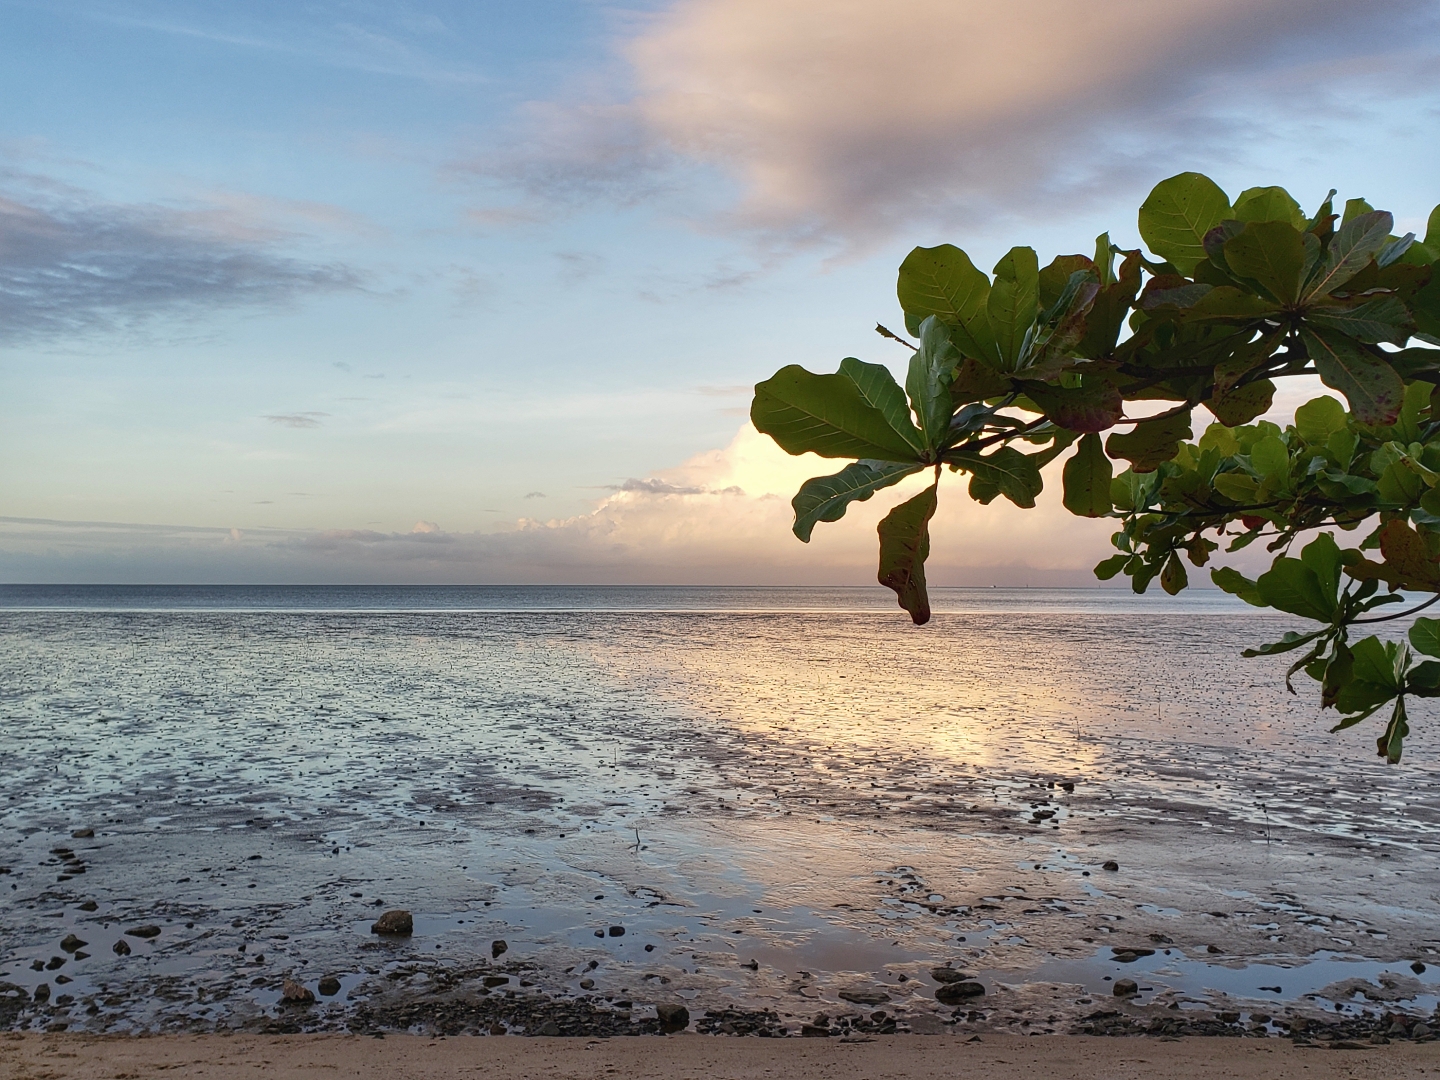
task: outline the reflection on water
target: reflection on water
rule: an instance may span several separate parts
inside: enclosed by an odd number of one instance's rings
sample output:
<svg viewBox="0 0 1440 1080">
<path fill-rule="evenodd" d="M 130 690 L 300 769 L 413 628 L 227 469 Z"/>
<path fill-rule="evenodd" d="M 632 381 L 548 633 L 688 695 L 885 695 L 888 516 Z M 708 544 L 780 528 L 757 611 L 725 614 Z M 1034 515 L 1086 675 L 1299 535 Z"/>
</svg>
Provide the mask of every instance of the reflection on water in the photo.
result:
<svg viewBox="0 0 1440 1080">
<path fill-rule="evenodd" d="M 913 629 L 878 590 L 95 590 L 5 588 L 0 601 L 0 708 L 3 712 L 0 980 L 32 994 L 43 982 L 69 1023 L 94 1028 L 249 1022 L 275 1008 L 281 978 L 340 978 L 334 1008 L 440 977 L 440 968 L 488 965 L 554 994 L 765 1005 L 800 1017 L 863 984 L 900 1015 L 935 1012 L 933 966 L 950 964 L 986 979 L 985 1023 L 1039 1008 L 1075 1012 L 1103 989 L 1114 948 L 1155 948 L 1135 964 L 1157 993 L 1252 999 L 1256 964 L 1311 972 L 1278 979 L 1288 1003 L 1352 976 L 1375 984 L 1375 997 L 1430 1003 L 1429 975 L 1397 992 L 1374 980 L 1436 953 L 1436 740 L 1427 710 L 1417 710 L 1404 766 L 1385 768 L 1365 727 L 1333 737 L 1309 698 L 1286 696 L 1274 662 L 1239 660 L 1239 649 L 1289 626 L 1211 594 L 1158 602 L 1103 590 L 957 590 L 942 592 L 932 626 Z M 376 913 L 392 906 L 417 913 L 413 939 L 383 942 L 367 932 Z M 141 921 L 162 928 L 152 940 L 126 936 Z"/>
</svg>

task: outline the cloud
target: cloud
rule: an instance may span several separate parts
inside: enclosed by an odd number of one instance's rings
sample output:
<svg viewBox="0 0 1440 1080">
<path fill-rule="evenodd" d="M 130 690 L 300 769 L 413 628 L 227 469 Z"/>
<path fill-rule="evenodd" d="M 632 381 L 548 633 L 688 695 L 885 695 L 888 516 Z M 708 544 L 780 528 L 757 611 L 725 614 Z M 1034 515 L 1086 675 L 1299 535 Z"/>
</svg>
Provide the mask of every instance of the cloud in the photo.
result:
<svg viewBox="0 0 1440 1080">
<path fill-rule="evenodd" d="M 182 210 L 156 204 L 120 204 L 34 178 L 2 175 L 11 191 L 0 194 L 0 342 L 13 342 L 133 328 L 160 314 L 188 316 L 218 308 L 279 305 L 305 294 L 360 287 L 360 274 L 342 265 L 313 263 L 281 253 L 280 246 L 294 235 L 240 212 L 238 202 Z"/>
<path fill-rule="evenodd" d="M 532 103 L 523 110 L 524 142 L 473 166 L 537 199 L 566 204 L 593 197 L 632 201 L 654 195 L 684 167 L 712 166 L 731 179 L 739 196 L 721 220 L 793 243 L 824 240 L 864 243 L 921 217 L 968 224 L 1024 206 L 1041 213 L 1093 196 L 1111 180 L 1153 182 L 1157 160 L 1239 153 L 1231 139 L 1273 137 L 1262 114 L 1277 103 L 1305 101 L 1307 124 L 1323 100 L 1356 108 L 1355 79 L 1388 79 L 1400 90 L 1399 70 L 1433 69 L 1416 87 L 1431 87 L 1440 19 L 1425 0 L 1119 0 L 1087 5 L 1060 0 L 890 0 L 676 0 L 618 47 L 631 75 L 630 92 L 612 103 Z"/>
<path fill-rule="evenodd" d="M 293 414 L 271 414 L 264 417 L 272 423 L 292 428 L 308 429 L 321 426 L 321 418 L 330 415 L 322 412 L 306 412 Z"/>
</svg>

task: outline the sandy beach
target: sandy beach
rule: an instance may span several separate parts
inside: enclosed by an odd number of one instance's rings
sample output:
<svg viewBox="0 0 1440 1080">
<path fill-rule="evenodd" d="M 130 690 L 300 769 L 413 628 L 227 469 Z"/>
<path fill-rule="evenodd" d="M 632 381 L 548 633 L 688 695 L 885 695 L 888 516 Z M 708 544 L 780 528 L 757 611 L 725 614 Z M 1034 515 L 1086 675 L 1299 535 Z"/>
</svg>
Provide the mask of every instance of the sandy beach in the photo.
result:
<svg viewBox="0 0 1440 1080">
<path fill-rule="evenodd" d="M 1440 1072 L 1440 1045 L 1408 1043 L 1332 1051 L 1274 1040 L 1221 1039 L 1123 1040 L 1069 1036 L 1045 1037 L 991 1036 L 968 1042 L 938 1036 L 882 1037 L 867 1041 L 726 1039 L 689 1036 L 597 1040 L 561 1039 L 310 1036 L 199 1036 L 111 1037 L 11 1033 L 0 1038 L 0 1076 L 7 1080 L 79 1080 L 147 1077 L 165 1072 L 223 1080 L 241 1077 L 371 1077 L 440 1080 L 483 1073 L 492 1080 L 514 1080 L 542 1076 L 550 1080 L 589 1080 L 602 1075 L 634 1080 L 744 1080 L 783 1076 L 795 1080 L 859 1080 L 964 1074 L 998 1080 L 1044 1076 L 1059 1080 L 1116 1080 L 1218 1077 L 1249 1080 L 1410 1077 Z"/>
</svg>

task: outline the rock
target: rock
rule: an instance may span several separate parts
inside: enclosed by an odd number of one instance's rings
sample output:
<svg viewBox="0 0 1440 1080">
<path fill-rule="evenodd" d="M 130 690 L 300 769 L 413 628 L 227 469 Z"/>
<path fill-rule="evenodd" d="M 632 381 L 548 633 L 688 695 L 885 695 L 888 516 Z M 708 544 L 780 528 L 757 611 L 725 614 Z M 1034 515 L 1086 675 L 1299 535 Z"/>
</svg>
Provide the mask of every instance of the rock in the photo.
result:
<svg viewBox="0 0 1440 1080">
<path fill-rule="evenodd" d="M 503 1024 L 496 1022 L 489 1029 L 489 1034 L 493 1036 L 498 1036 L 505 1035 L 507 1031 Z"/>
<path fill-rule="evenodd" d="M 613 925 L 608 927 L 608 935 L 611 937 L 617 937 L 624 936 L 626 932 L 625 927 L 620 925 Z"/>
<path fill-rule="evenodd" d="M 55 970 L 60 968 L 66 963 L 66 959 L 64 957 L 56 956 L 52 956 L 49 962 L 45 967 L 49 970 Z"/>
<path fill-rule="evenodd" d="M 1219 954 L 1223 951 L 1218 947 L 1212 944 L 1206 946 L 1207 953 L 1212 954 Z"/>
<path fill-rule="evenodd" d="M 1115 872 L 1119 870 L 1119 865 L 1117 861 L 1113 860 L 1109 860 L 1102 864 L 1102 869 L 1108 871 Z"/>
<path fill-rule="evenodd" d="M 78 905 L 76 909 L 87 912 L 93 912 L 98 910 L 98 903 L 93 900 L 87 900 Z"/>
<path fill-rule="evenodd" d="M 1265 1025 L 1269 1023 L 1271 1019 L 1269 1014 L 1251 1012 L 1250 1018 L 1251 1024 Z"/>
<path fill-rule="evenodd" d="M 341 984 L 339 979 L 333 976 L 327 976 L 319 981 L 318 986 L 318 990 L 321 995 L 328 996 L 334 996 L 341 990 Z"/>
<path fill-rule="evenodd" d="M 41 983 L 34 988 L 33 995 L 33 999 L 37 1002 L 43 1002 L 49 1000 L 51 993 L 51 989 L 48 983 Z"/>
<path fill-rule="evenodd" d="M 404 936 L 413 934 L 413 918 L 410 911 L 402 909 L 393 909 L 385 912 L 372 924 L 371 933 L 378 934 Z"/>
<path fill-rule="evenodd" d="M 114 943 L 113 950 L 117 955 L 123 956 L 130 955 L 132 950 L 128 943 L 121 938 Z"/>
<path fill-rule="evenodd" d="M 315 994 L 302 984 L 287 978 L 283 983 L 281 997 L 283 1002 L 291 1004 L 310 1004 L 316 1001 Z"/>
<path fill-rule="evenodd" d="M 1161 933 L 1150 933 L 1148 939 L 1158 944 L 1174 944 L 1173 939 Z"/>
<path fill-rule="evenodd" d="M 60 946 L 64 951 L 72 953 L 76 952 L 88 943 L 77 936 L 73 933 L 71 933 L 61 940 Z"/>
<path fill-rule="evenodd" d="M 860 1005 L 878 1005 L 891 1001 L 890 996 L 882 991 L 875 989 L 857 988 L 839 990 L 838 997 L 843 1000 Z"/>
<path fill-rule="evenodd" d="M 1120 963 L 1131 963 L 1143 956 L 1154 955 L 1155 950 L 1142 947 L 1117 947 L 1112 947 L 1112 959 Z"/>
<path fill-rule="evenodd" d="M 647 943 L 644 948 L 648 952 L 654 951 L 655 947 L 653 943 Z"/>
<path fill-rule="evenodd" d="M 969 980 L 974 978 L 960 970 L 944 967 L 931 968 L 930 976 L 937 982 L 944 983 L 951 983 Z"/>
<path fill-rule="evenodd" d="M 71 833 L 72 838 L 94 838 L 94 829 L 88 827 L 75 830 Z"/>
<path fill-rule="evenodd" d="M 581 980 L 579 984 L 580 988 L 587 991 L 595 989 L 595 982 L 591 979 L 587 978 Z"/>
<path fill-rule="evenodd" d="M 829 1037 L 830 1031 L 828 1027 L 809 1024 L 802 1024 L 801 1031 L 802 1037 Z"/>
<path fill-rule="evenodd" d="M 482 981 L 483 985 L 487 988 L 491 988 L 502 985 L 507 984 L 510 980 L 508 976 L 493 975 L 484 977 Z"/>
<path fill-rule="evenodd" d="M 1413 1039 L 1420 1039 L 1425 1038 L 1431 1035 L 1432 1031 L 1429 1025 L 1422 1021 L 1417 1023 L 1410 1029 L 1410 1037 Z"/>
<path fill-rule="evenodd" d="M 554 1020 L 544 1022 L 536 1032 L 538 1036 L 552 1037 L 561 1035 L 561 1029 Z"/>
<path fill-rule="evenodd" d="M 159 936 L 161 932 L 161 928 L 154 925 L 145 925 L 125 930 L 126 935 L 144 939 L 152 939 Z"/>
<path fill-rule="evenodd" d="M 1426 970 L 1426 966 L 1422 961 L 1416 960 L 1410 966 L 1412 971 L 1418 974 L 1424 973 Z"/>
<path fill-rule="evenodd" d="M 1061 788 L 1068 793 L 1073 793 L 1075 786 L 1074 782 L 1065 781 L 1060 784 Z"/>
<path fill-rule="evenodd" d="M 1128 978 L 1122 978 L 1115 981 L 1113 988 L 1113 995 L 1119 997 L 1128 997 L 1137 994 L 1139 989 L 1135 980 Z"/>
<path fill-rule="evenodd" d="M 508 951 L 508 943 L 502 939 L 492 941 L 491 950 L 493 959 L 497 958 L 501 955 Z"/>
<path fill-rule="evenodd" d="M 961 981 L 942 984 L 935 992 L 936 1000 L 943 1004 L 950 1005 L 958 1005 L 972 998 L 984 995 L 986 991 L 981 983 L 973 981 Z"/>
<path fill-rule="evenodd" d="M 689 1024 L 690 1018 L 688 1010 L 684 1005 L 676 1004 L 661 1004 L 656 1006 L 657 1016 L 662 1031 L 668 1033 L 684 1030 Z"/>
</svg>

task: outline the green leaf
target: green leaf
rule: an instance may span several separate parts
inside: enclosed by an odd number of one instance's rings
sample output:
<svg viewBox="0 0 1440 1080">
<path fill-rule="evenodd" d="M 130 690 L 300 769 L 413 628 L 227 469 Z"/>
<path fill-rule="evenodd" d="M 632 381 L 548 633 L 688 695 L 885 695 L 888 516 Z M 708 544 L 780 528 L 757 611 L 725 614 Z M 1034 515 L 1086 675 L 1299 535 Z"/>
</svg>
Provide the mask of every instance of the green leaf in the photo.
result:
<svg viewBox="0 0 1440 1080">
<path fill-rule="evenodd" d="M 1402 757 L 1404 739 L 1410 732 L 1406 711 L 1404 697 L 1400 696 L 1396 700 L 1391 720 L 1385 732 L 1377 741 L 1377 749 L 1380 756 L 1385 757 L 1388 764 L 1398 764 Z"/>
<path fill-rule="evenodd" d="M 1282 440 L 1274 436 L 1264 436 L 1251 446 L 1250 457 L 1252 465 L 1262 476 L 1285 475 L 1289 472 L 1289 454 L 1288 449 Z"/>
<path fill-rule="evenodd" d="M 1263 607 L 1268 605 L 1260 596 L 1256 583 L 1228 566 L 1211 570 L 1211 577 L 1214 584 L 1222 590 L 1236 596 L 1252 606 Z"/>
<path fill-rule="evenodd" d="M 1415 331 L 1415 323 L 1403 302 L 1395 295 L 1374 298 L 1353 308 L 1316 307 L 1307 312 L 1306 319 L 1311 323 L 1337 330 L 1360 341 L 1375 344 L 1384 342 L 1402 346 Z"/>
<path fill-rule="evenodd" d="M 750 420 L 758 430 L 769 435 L 789 454 L 812 452 L 825 457 L 867 458 L 912 463 L 919 458 L 909 440 L 891 425 L 884 413 L 869 402 L 847 374 L 817 375 L 791 364 L 756 386 Z"/>
<path fill-rule="evenodd" d="M 946 244 L 931 248 L 916 247 L 900 266 L 897 291 L 900 304 L 906 315 L 906 326 L 912 334 L 918 334 L 920 324 L 927 316 L 937 316 L 950 327 L 956 346 L 966 355 L 995 364 L 998 359 L 986 312 L 990 283 L 985 274 L 974 266 L 966 253 L 955 246 Z"/>
<path fill-rule="evenodd" d="M 1328 623 L 1334 616 L 1336 601 L 1334 595 L 1327 595 L 1314 571 L 1300 560 L 1282 556 L 1276 559 L 1271 569 L 1257 579 L 1257 591 L 1267 605 L 1306 618 Z"/>
<path fill-rule="evenodd" d="M 1240 387 L 1217 391 L 1205 405 L 1223 424 L 1232 427 L 1243 425 L 1268 411 L 1273 403 L 1275 385 L 1270 379 L 1260 379 Z"/>
<path fill-rule="evenodd" d="M 1187 321 L 1210 320 L 1232 320 L 1240 324 L 1275 315 L 1278 310 L 1275 303 L 1253 293 L 1226 285 L 1213 288 L 1197 299 L 1187 310 Z"/>
<path fill-rule="evenodd" d="M 1346 199 L 1342 220 L 1342 227 L 1360 216 L 1375 213 L 1374 208 L 1363 198 Z"/>
<path fill-rule="evenodd" d="M 1305 247 L 1300 232 L 1286 221 L 1250 221 L 1242 231 L 1224 244 L 1225 258 L 1231 270 L 1237 275 L 1257 282 L 1274 297 L 1284 303 L 1293 303 L 1298 297 L 1305 260 Z"/>
<path fill-rule="evenodd" d="M 1298 231 L 1305 230 L 1307 222 L 1305 215 L 1298 204 L 1282 186 L 1246 188 L 1235 200 L 1232 217 L 1243 222 L 1286 222 Z"/>
<path fill-rule="evenodd" d="M 987 456 L 966 453 L 947 455 L 946 459 L 973 476 L 968 493 L 977 501 L 987 505 L 997 494 L 1003 494 L 1020 508 L 1034 508 L 1036 498 L 1043 488 L 1043 482 L 1038 468 L 1032 458 L 1007 445 Z"/>
<path fill-rule="evenodd" d="M 1074 515 L 1084 517 L 1099 517 L 1110 513 L 1112 506 L 1110 494 L 1114 468 L 1104 451 L 1099 434 L 1089 433 L 1081 437 L 1076 453 L 1066 461 L 1063 471 L 1063 505 Z"/>
<path fill-rule="evenodd" d="M 1133 556 L 1124 553 L 1120 553 L 1101 561 L 1094 569 L 1095 576 L 1100 580 L 1109 580 L 1117 576 Z"/>
<path fill-rule="evenodd" d="M 1020 365 L 1022 346 L 1038 312 L 1039 267 L 1035 252 L 1029 247 L 1014 247 L 994 267 L 995 278 L 986 302 L 986 309 L 1003 370 L 1014 370 Z"/>
<path fill-rule="evenodd" d="M 1346 222 L 1332 239 L 1326 258 L 1305 290 L 1305 301 L 1312 301 L 1329 294 L 1359 273 L 1374 257 L 1388 240 L 1393 224 L 1393 218 L 1390 213 L 1382 211 L 1363 214 Z"/>
<path fill-rule="evenodd" d="M 1076 254 L 1058 256 L 1047 266 L 1038 271 L 1038 306 L 1040 311 L 1048 311 L 1057 304 L 1068 290 L 1073 295 L 1074 291 L 1071 287 L 1072 276 L 1077 272 L 1089 271 L 1092 275 L 1095 269 L 1094 265 L 1088 257 Z"/>
<path fill-rule="evenodd" d="M 1172 550 L 1161 572 L 1160 579 L 1163 590 L 1170 595 L 1175 595 L 1188 586 L 1188 575 L 1178 553 Z"/>
<path fill-rule="evenodd" d="M 1130 461 L 1136 473 L 1151 472 L 1162 463 L 1171 460 L 1177 452 L 1179 443 L 1191 437 L 1190 417 L 1187 412 L 1139 422 L 1130 433 L 1116 433 L 1109 436 L 1104 447 L 1109 456 Z"/>
<path fill-rule="evenodd" d="M 1332 330 L 1301 328 L 1302 339 L 1322 381 L 1328 386 L 1344 394 L 1356 419 L 1364 424 L 1388 426 L 1394 422 L 1403 403 L 1404 383 L 1391 366 L 1351 338 Z"/>
<path fill-rule="evenodd" d="M 879 583 L 895 591 L 899 605 L 909 613 L 917 626 L 929 621 L 931 614 L 925 580 L 924 565 L 929 553 L 929 537 L 928 526 L 937 506 L 937 484 L 891 510 L 878 525 L 880 548 L 878 577 Z"/>
<path fill-rule="evenodd" d="M 1246 649 L 1242 652 L 1242 656 L 1249 657 L 1268 655 L 1277 655 L 1292 651 L 1331 632 L 1326 628 L 1305 634 L 1301 634 L 1294 632 L 1286 632 L 1280 641 Z"/>
<path fill-rule="evenodd" d="M 1213 181 L 1199 173 L 1182 173 L 1162 181 L 1152 191 L 1139 210 L 1139 230 L 1150 250 L 1173 265 L 1182 274 L 1189 275 L 1206 256 L 1203 241 L 1205 233 L 1231 215 L 1228 197 Z"/>
<path fill-rule="evenodd" d="M 1295 410 L 1295 428 L 1307 444 L 1318 446 L 1326 443 L 1331 435 L 1346 428 L 1346 415 L 1343 405 L 1336 399 L 1327 395 L 1312 399 Z"/>
<path fill-rule="evenodd" d="M 1114 249 L 1108 230 L 1096 237 L 1095 248 L 1095 253 L 1092 264 L 1096 271 L 1099 283 L 1102 288 L 1114 284 L 1117 279 L 1113 270 Z"/>
<path fill-rule="evenodd" d="M 1340 580 L 1341 552 L 1331 533 L 1319 533 L 1314 540 L 1303 548 L 1300 558 L 1301 562 L 1315 574 L 1323 594 L 1334 599 L 1331 607 L 1338 602 L 1338 593 Z"/>
<path fill-rule="evenodd" d="M 1416 619 L 1408 633 L 1408 637 L 1412 646 L 1420 652 L 1430 656 L 1440 657 L 1440 620 L 1423 617 Z"/>
<path fill-rule="evenodd" d="M 920 347 L 912 356 L 906 381 L 906 388 L 914 413 L 918 417 L 926 448 L 932 451 L 939 449 L 946 441 L 953 409 L 950 387 L 953 374 L 960 361 L 959 355 L 951 343 L 946 327 L 937 316 L 928 316 L 920 325 Z"/>
<path fill-rule="evenodd" d="M 855 385 L 865 402 L 880 411 L 889 426 L 905 440 L 918 457 L 925 450 L 925 439 L 913 422 L 906 396 L 887 366 L 860 361 L 855 358 L 844 358 L 839 367 L 839 373 L 849 378 Z"/>
<path fill-rule="evenodd" d="M 1356 680 L 1382 687 L 1393 693 L 1400 689 L 1395 668 L 1397 653 L 1395 643 L 1383 643 L 1372 634 L 1351 646 L 1354 657 L 1353 675 Z"/>
<path fill-rule="evenodd" d="M 1092 379 L 1072 388 L 1038 382 L 1022 383 L 1026 395 L 1055 425 L 1079 433 L 1101 432 L 1111 427 L 1123 416 L 1124 401 L 1119 391 L 1113 384 L 1097 379 Z"/>
<path fill-rule="evenodd" d="M 836 474 L 806 480 L 792 501 L 795 517 L 793 532 L 803 542 L 809 542 L 815 523 L 840 520 L 851 502 L 869 500 L 876 491 L 893 485 L 908 476 L 920 471 L 924 466 L 878 461 L 861 461 L 848 465 Z"/>
</svg>

